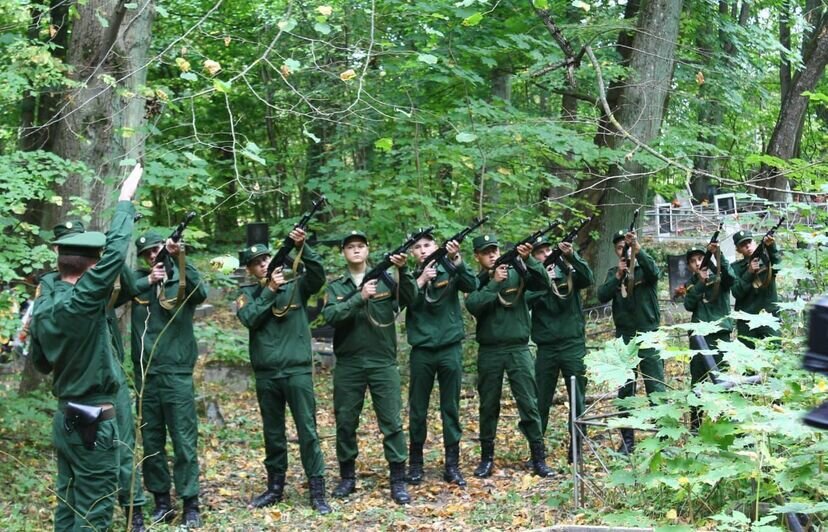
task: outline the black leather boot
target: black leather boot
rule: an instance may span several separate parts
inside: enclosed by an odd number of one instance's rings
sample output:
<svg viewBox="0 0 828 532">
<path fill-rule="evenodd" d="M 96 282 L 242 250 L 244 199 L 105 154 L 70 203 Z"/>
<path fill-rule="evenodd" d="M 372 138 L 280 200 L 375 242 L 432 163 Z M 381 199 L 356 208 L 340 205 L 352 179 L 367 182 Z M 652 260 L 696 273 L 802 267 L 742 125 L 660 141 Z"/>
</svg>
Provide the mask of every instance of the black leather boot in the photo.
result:
<svg viewBox="0 0 828 532">
<path fill-rule="evenodd" d="M 163 521 L 163 522 L 168 523 L 172 522 L 176 515 L 171 505 L 171 500 L 169 491 L 164 493 L 153 493 L 155 502 L 155 508 L 151 516 L 151 520 L 153 524 Z"/>
<path fill-rule="evenodd" d="M 333 496 L 337 498 L 343 498 L 355 492 L 356 486 L 355 465 L 355 461 L 348 461 L 346 462 L 340 462 L 340 480 L 332 493 Z"/>
<path fill-rule="evenodd" d="M 283 497 L 285 482 L 285 474 L 278 474 L 268 471 L 268 477 L 266 490 L 253 499 L 248 506 L 249 509 L 265 507 L 272 505 L 281 501 Z"/>
<path fill-rule="evenodd" d="M 530 448 L 532 468 L 534 474 L 541 477 L 549 477 L 552 473 L 545 462 L 546 456 L 544 444 L 541 440 L 541 442 L 530 443 Z"/>
<path fill-rule="evenodd" d="M 184 499 L 183 506 L 183 526 L 190 528 L 198 528 L 202 526 L 202 521 L 200 516 L 199 501 L 198 495 Z"/>
<path fill-rule="evenodd" d="M 325 488 L 325 481 L 323 477 L 310 477 L 309 482 L 310 502 L 312 507 L 320 514 L 325 515 L 330 513 L 333 511 L 326 501 Z"/>
<path fill-rule="evenodd" d="M 459 468 L 459 443 L 445 447 L 445 468 L 443 476 L 444 481 L 455 484 L 461 487 L 465 487 L 467 484 L 462 475 Z"/>
<path fill-rule="evenodd" d="M 618 452 L 627 455 L 631 454 L 633 452 L 635 445 L 635 434 L 634 429 L 625 428 L 620 430 L 621 435 L 622 439 L 622 442 L 618 449 Z"/>
<path fill-rule="evenodd" d="M 411 442 L 409 446 L 409 470 L 406 479 L 410 484 L 417 485 L 422 482 L 424 473 L 423 470 L 424 463 L 423 458 L 423 444 L 419 444 Z"/>
<path fill-rule="evenodd" d="M 494 448 L 494 441 L 483 441 L 482 439 L 480 443 L 481 447 L 481 456 L 479 465 L 475 469 L 473 473 L 475 477 L 484 478 L 491 476 L 493 470 Z"/>
<path fill-rule="evenodd" d="M 142 506 L 133 506 L 131 509 L 132 514 L 130 532 L 145 532 L 145 526 Z M 130 510 L 129 508 L 125 508 L 125 513 L 129 514 Z"/>
<path fill-rule="evenodd" d="M 391 498 L 398 504 L 407 504 L 411 502 L 411 498 L 407 491 L 405 476 L 406 466 L 405 461 L 402 462 L 390 463 L 390 476 L 389 474 Z"/>
</svg>

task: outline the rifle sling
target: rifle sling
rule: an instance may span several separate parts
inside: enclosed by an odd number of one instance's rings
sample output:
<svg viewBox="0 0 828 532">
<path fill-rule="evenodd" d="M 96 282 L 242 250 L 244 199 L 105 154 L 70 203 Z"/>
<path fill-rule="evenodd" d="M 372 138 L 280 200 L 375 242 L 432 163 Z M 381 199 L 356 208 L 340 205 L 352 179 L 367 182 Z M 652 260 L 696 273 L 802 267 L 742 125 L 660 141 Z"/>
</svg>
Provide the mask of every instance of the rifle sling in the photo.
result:
<svg viewBox="0 0 828 532">
<path fill-rule="evenodd" d="M 293 305 L 298 288 L 298 279 L 295 278 L 288 303 L 283 307 L 278 309 L 274 307 L 271 308 L 273 315 L 278 318 L 283 317 L 289 313 Z M 301 261 L 302 253 L 304 249 L 304 242 L 303 245 L 298 251 L 292 265 L 293 272 L 298 272 L 298 267 Z"/>
<path fill-rule="evenodd" d="M 386 328 L 394 324 L 401 311 L 395 310 L 394 315 L 391 321 L 386 323 L 382 323 L 373 316 L 370 310 L 372 300 L 369 298 L 366 304 L 365 312 L 371 324 L 380 328 Z M 399 309 L 399 296 L 400 286 L 399 277 L 397 281 L 390 277 L 386 270 L 381 276 L 386 283 L 391 285 L 395 285 L 395 301 L 397 305 L 397 309 Z"/>
<path fill-rule="evenodd" d="M 186 267 L 185 252 L 182 246 L 178 255 L 178 262 L 179 278 L 177 296 L 171 299 L 166 298 L 164 282 L 159 283 L 157 290 L 158 290 L 158 297 L 160 306 L 166 310 L 171 310 L 185 301 L 186 280 L 185 265 Z"/>
</svg>

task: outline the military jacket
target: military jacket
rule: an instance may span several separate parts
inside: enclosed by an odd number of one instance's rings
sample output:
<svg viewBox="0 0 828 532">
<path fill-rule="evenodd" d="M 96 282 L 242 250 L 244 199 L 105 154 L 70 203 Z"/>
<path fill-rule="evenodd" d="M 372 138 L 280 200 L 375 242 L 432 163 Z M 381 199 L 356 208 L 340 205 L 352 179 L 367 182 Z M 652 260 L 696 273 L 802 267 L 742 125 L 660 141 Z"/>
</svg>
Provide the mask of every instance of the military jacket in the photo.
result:
<svg viewBox="0 0 828 532">
<path fill-rule="evenodd" d="M 61 400 L 70 400 L 90 404 L 113 403 L 119 384 L 110 328 L 107 319 L 106 305 L 116 279 L 122 269 L 127 252 L 133 224 L 134 208 L 130 202 L 122 201 L 117 204 L 114 217 L 106 236 L 106 246 L 100 260 L 82 275 L 74 285 L 57 279 L 50 285 L 51 291 L 36 299 L 32 322 L 32 357 L 35 367 L 44 374 L 53 371 L 53 394 Z"/>
<path fill-rule="evenodd" d="M 532 312 L 532 331 L 531 338 L 537 345 L 554 344 L 563 340 L 581 339 L 585 341 L 585 322 L 580 291 L 594 284 L 594 275 L 588 265 L 577 253 L 573 253 L 572 259 L 562 258 L 574 268 L 572 275 L 572 293 L 563 299 L 555 294 L 551 288 L 543 291 L 535 291 L 527 293 L 527 302 Z M 558 290 L 563 294 L 568 289 L 568 285 L 559 281 L 565 277 L 556 265 L 557 279 L 551 282 L 559 282 Z"/>
<path fill-rule="evenodd" d="M 772 271 L 770 282 L 764 287 L 755 287 L 753 283 L 757 276 L 748 271 L 748 256 L 734 263 L 732 267 L 734 278 L 732 290 L 735 301 L 734 309 L 756 314 L 763 310 L 776 315 L 778 310 L 775 304 L 778 300 L 776 282 L 776 270 Z M 781 257 L 776 244 L 767 248 L 771 265 L 776 266 L 781 263 Z"/>
<path fill-rule="evenodd" d="M 602 304 L 612 301 L 613 319 L 617 332 L 624 334 L 633 335 L 639 332 L 645 332 L 657 330 L 660 323 L 660 312 L 658 302 L 657 285 L 660 275 L 660 271 L 653 258 L 642 248 L 636 256 L 636 265 L 634 274 L 635 286 L 632 295 L 626 298 L 622 297 L 621 290 L 621 282 L 616 276 L 617 266 L 609 269 L 604 283 L 597 289 L 597 297 Z"/>
<path fill-rule="evenodd" d="M 524 346 L 528 344 L 530 333 L 530 317 L 525 292 L 521 293 L 521 275 L 510 267 L 507 279 L 498 283 L 486 277 L 477 290 L 469 294 L 466 299 L 466 308 L 476 319 L 476 338 L 481 347 L 494 349 Z M 523 289 L 528 290 L 543 291 L 549 287 L 549 278 L 542 264 L 531 256 L 525 260 L 527 271 Z"/>
<path fill-rule="evenodd" d="M 450 275 L 441 265 L 437 264 L 437 276 L 421 290 L 417 284 L 416 296 L 406 311 L 406 327 L 408 342 L 412 347 L 437 348 L 450 345 L 461 341 L 465 335 L 462 312 L 458 292 L 470 293 L 477 288 L 477 279 L 473 272 L 464 261 L 456 266 L 457 271 Z"/>
<path fill-rule="evenodd" d="M 730 291 L 734 281 L 734 276 L 731 266 L 725 257 L 721 256 L 722 263 L 717 274 L 709 276 L 707 284 L 695 273 L 685 285 L 684 308 L 692 313 L 692 322 L 714 322 L 725 317 L 721 324 L 725 331 L 733 331 L 733 321 L 728 316 L 731 310 L 731 302 Z M 715 294 L 715 286 L 716 276 L 720 276 L 718 294 Z"/>
<path fill-rule="evenodd" d="M 198 350 L 193 328 L 193 318 L 196 307 L 206 299 L 207 287 L 196 268 L 188 262 L 185 267 L 185 285 L 184 302 L 168 310 L 160 304 L 159 293 L 163 286 L 163 297 L 167 299 L 175 299 L 179 289 L 179 277 L 181 273 L 175 258 L 172 278 L 157 284 L 151 285 L 148 280 L 149 270 L 144 268 L 134 271 L 131 287 L 132 310 L 131 317 L 131 354 L 136 373 L 142 368 L 150 375 L 157 374 L 191 374 L 198 356 Z"/>
<path fill-rule="evenodd" d="M 261 283 L 242 287 L 237 302 L 237 317 L 249 331 L 249 351 L 252 366 L 257 378 L 280 378 L 294 375 L 312 373 L 312 361 L 311 337 L 306 307 L 309 298 L 321 289 L 325 282 L 325 272 L 319 257 L 306 243 L 302 249 L 302 261 L 306 269 L 302 275 L 282 285 L 274 292 Z"/>
<path fill-rule="evenodd" d="M 416 283 L 407 267 L 399 271 L 399 300 L 397 300 L 397 291 L 392 289 L 382 280 L 378 280 L 376 295 L 365 301 L 358 292 L 346 300 L 347 295 L 357 288 L 349 273 L 329 283 L 326 292 L 326 301 L 322 312 L 326 321 L 335 328 L 334 339 L 334 351 L 338 362 L 368 368 L 384 367 L 396 364 L 397 346 L 395 319 L 396 312 L 407 306 L 414 298 L 417 291 Z"/>
</svg>

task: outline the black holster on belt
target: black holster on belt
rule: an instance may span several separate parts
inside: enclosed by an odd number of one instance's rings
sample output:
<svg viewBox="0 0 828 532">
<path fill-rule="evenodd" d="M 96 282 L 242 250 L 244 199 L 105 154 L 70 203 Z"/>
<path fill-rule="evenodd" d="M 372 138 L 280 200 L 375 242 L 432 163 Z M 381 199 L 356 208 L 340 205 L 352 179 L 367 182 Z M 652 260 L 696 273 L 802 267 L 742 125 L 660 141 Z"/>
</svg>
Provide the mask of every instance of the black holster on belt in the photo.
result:
<svg viewBox="0 0 828 532">
<path fill-rule="evenodd" d="M 102 414 L 103 408 L 99 406 L 90 406 L 71 402 L 67 402 L 64 411 L 64 427 L 68 433 L 77 430 L 85 447 L 90 450 L 94 450 L 97 434 L 98 424 Z"/>
</svg>

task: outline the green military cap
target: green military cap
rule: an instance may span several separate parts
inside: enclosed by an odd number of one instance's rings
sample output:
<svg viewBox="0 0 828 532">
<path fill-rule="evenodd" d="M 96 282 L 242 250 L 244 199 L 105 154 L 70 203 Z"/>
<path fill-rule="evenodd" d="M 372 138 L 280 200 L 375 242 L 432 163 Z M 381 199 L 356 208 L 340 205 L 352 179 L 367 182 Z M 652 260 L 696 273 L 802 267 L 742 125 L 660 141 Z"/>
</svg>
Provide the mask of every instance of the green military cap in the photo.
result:
<svg viewBox="0 0 828 532">
<path fill-rule="evenodd" d="M 740 230 L 733 235 L 733 239 L 734 245 L 738 247 L 739 245 L 748 240 L 752 240 L 754 235 L 748 230 Z"/>
<path fill-rule="evenodd" d="M 547 238 L 544 236 L 539 236 L 532 244 L 532 250 L 533 252 L 546 245 L 547 246 L 551 245 Z"/>
<path fill-rule="evenodd" d="M 239 251 L 239 260 L 242 265 L 246 266 L 254 259 L 260 256 L 271 254 L 271 250 L 267 244 L 257 243 Z"/>
<path fill-rule="evenodd" d="M 71 233 L 53 242 L 53 244 L 58 246 L 58 255 L 72 255 L 92 257 L 99 257 L 101 248 L 106 244 L 106 237 L 103 233 L 94 231 L 87 232 Z"/>
<path fill-rule="evenodd" d="M 620 240 L 624 239 L 626 235 L 626 231 L 624 230 L 619 230 L 614 233 L 612 241 L 614 245 L 615 244 Z"/>
<path fill-rule="evenodd" d="M 698 246 L 694 246 L 687 250 L 687 251 L 685 255 L 686 260 L 689 262 L 691 257 L 694 255 L 699 254 L 704 255 L 706 254 L 706 250 Z"/>
<path fill-rule="evenodd" d="M 73 221 L 68 221 L 55 225 L 52 230 L 53 232 L 53 238 L 52 245 L 62 238 L 71 234 L 84 233 L 85 228 L 82 222 L 77 220 L 71 220 Z"/>
<path fill-rule="evenodd" d="M 140 255 L 147 250 L 155 247 L 164 243 L 164 238 L 159 234 L 153 231 L 149 231 L 138 237 L 135 242 L 137 254 Z"/>
<path fill-rule="evenodd" d="M 427 227 L 419 227 L 408 236 L 410 237 L 416 234 L 421 233 L 427 229 L 429 228 Z M 433 241 L 436 239 L 435 238 L 432 232 L 429 232 L 425 234 L 420 238 L 425 238 Z"/>
<path fill-rule="evenodd" d="M 347 243 L 351 240 L 356 239 L 360 239 L 366 244 L 368 244 L 368 239 L 364 232 L 356 230 L 352 230 L 344 236 L 341 241 L 341 248 L 344 248 Z"/>
<path fill-rule="evenodd" d="M 493 246 L 497 247 L 499 244 L 495 235 L 487 234 L 475 237 L 472 242 L 474 252 L 478 252 Z"/>
</svg>

